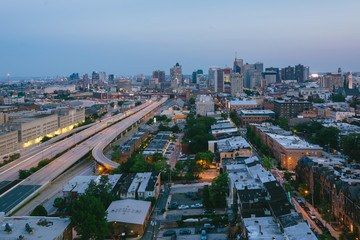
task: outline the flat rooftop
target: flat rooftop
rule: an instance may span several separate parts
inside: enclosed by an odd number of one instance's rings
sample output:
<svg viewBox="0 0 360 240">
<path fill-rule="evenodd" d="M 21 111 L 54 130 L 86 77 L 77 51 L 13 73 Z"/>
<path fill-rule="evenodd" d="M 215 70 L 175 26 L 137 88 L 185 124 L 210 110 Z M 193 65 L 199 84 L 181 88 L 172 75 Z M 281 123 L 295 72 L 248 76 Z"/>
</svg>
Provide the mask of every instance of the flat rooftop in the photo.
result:
<svg viewBox="0 0 360 240">
<path fill-rule="evenodd" d="M 273 217 L 269 217 L 261 217 L 245 218 L 243 219 L 249 240 L 270 240 L 274 239 L 279 240 L 286 240 L 286 238 L 282 232 L 279 226 L 275 221 Z"/>
<path fill-rule="evenodd" d="M 108 222 L 117 222 L 126 223 L 137 224 L 141 225 L 144 224 L 146 217 L 149 211 L 151 206 L 151 202 L 147 201 L 138 200 L 130 199 L 127 199 L 123 200 L 113 201 L 110 205 L 107 210 L 108 214 L 107 218 Z"/>
<path fill-rule="evenodd" d="M 0 224 L 4 227 L 0 232 L 0 240 L 13 240 L 18 239 L 20 235 L 24 236 L 24 240 L 36 240 L 40 239 L 55 240 L 59 237 L 70 224 L 70 218 L 46 217 L 33 216 L 15 217 L 6 217 L 2 219 L 0 215 Z M 10 232 L 4 231 L 6 223 L 10 226 L 12 231 Z M 32 231 L 31 233 L 27 232 L 25 226 L 27 223 Z"/>
</svg>

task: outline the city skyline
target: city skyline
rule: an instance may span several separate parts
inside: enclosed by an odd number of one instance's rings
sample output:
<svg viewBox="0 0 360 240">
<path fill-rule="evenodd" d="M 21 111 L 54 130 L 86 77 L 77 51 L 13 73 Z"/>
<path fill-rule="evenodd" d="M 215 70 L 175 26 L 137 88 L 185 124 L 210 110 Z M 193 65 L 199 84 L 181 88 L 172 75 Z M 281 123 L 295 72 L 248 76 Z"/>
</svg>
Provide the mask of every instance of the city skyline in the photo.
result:
<svg viewBox="0 0 360 240">
<path fill-rule="evenodd" d="M 312 72 L 335 72 L 339 66 L 345 71 L 358 71 L 360 47 L 357 43 L 360 39 L 360 33 L 356 32 L 357 18 L 356 9 L 360 8 L 360 3 L 352 1 L 326 1 L 289 3 L 284 1 L 247 3 L 231 1 L 226 5 L 215 1 L 150 2 L 142 1 L 138 3 L 131 1 L 99 3 L 80 1 L 75 2 L 65 1 L 60 2 L 44 1 L 29 2 L 25 1 L 5 1 L 0 4 L 2 11 L 0 21 L 8 23 L 0 27 L 3 36 L 0 40 L 3 50 L 0 60 L 1 67 L 0 78 L 5 79 L 8 72 L 12 77 L 23 76 L 47 76 L 66 75 L 74 72 L 89 73 L 95 70 L 124 75 L 134 75 L 139 72 L 149 75 L 156 69 L 165 70 L 168 76 L 171 67 L 178 61 L 183 67 L 183 73 L 189 74 L 196 69 L 207 69 L 212 66 L 231 67 L 235 54 L 246 62 L 263 62 L 266 67 L 283 67 L 300 63 L 310 67 Z"/>
</svg>

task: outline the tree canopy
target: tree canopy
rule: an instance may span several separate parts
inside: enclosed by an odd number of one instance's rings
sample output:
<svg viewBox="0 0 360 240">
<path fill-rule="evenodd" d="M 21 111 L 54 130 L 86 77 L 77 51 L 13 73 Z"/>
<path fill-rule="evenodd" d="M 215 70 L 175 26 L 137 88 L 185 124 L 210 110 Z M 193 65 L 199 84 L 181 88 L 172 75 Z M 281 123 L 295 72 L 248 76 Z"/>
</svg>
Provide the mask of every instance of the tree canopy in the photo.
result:
<svg viewBox="0 0 360 240">
<path fill-rule="evenodd" d="M 75 228 L 76 232 L 81 235 L 82 239 L 93 239 L 100 240 L 104 239 L 107 232 L 107 220 L 106 218 L 107 214 L 103 204 L 100 199 L 93 196 L 89 196 L 85 194 L 80 196 L 78 200 L 72 201 L 70 207 L 71 223 Z"/>
</svg>

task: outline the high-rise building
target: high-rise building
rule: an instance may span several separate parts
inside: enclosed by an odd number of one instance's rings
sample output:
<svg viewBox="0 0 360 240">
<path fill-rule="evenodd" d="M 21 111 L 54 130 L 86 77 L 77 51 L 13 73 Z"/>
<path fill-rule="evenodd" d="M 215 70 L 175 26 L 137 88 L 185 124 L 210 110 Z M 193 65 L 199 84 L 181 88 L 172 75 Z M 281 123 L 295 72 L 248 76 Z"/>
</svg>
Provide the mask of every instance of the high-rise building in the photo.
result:
<svg viewBox="0 0 360 240">
<path fill-rule="evenodd" d="M 349 89 L 353 89 L 353 87 L 352 74 L 350 71 L 348 78 L 348 87 Z"/>
<path fill-rule="evenodd" d="M 325 75 L 320 77 L 320 87 L 327 88 L 330 90 L 328 91 L 335 91 L 337 88 L 345 86 L 344 85 L 345 77 L 341 74 L 336 74 L 328 73 Z"/>
<path fill-rule="evenodd" d="M 248 75 L 248 70 L 252 69 L 255 70 L 255 68 L 254 64 L 250 64 L 246 63 L 247 64 L 243 65 L 243 76 L 245 80 L 243 83 L 245 88 L 249 88 L 250 87 L 249 84 L 250 86 L 248 79 L 249 79 L 247 73 Z"/>
<path fill-rule="evenodd" d="M 260 62 L 258 62 L 254 64 L 254 66 L 255 70 L 261 73 L 263 72 L 264 68 L 263 66 L 264 64 Z"/>
<path fill-rule="evenodd" d="M 243 59 L 238 59 L 236 57 L 234 61 L 233 72 L 237 73 L 241 73 L 239 74 L 243 73 Z"/>
<path fill-rule="evenodd" d="M 265 68 L 265 72 L 275 72 L 276 74 L 276 82 L 281 82 L 280 77 L 280 75 L 279 68 L 269 67 L 271 68 Z M 265 76 L 264 77 L 265 79 Z"/>
<path fill-rule="evenodd" d="M 178 63 L 176 63 L 176 65 L 172 68 L 170 70 L 170 76 L 171 86 L 174 90 L 178 88 L 178 85 L 182 84 L 183 82 L 182 66 Z"/>
<path fill-rule="evenodd" d="M 165 71 L 157 70 L 155 71 L 153 71 L 153 78 L 157 78 L 159 83 L 161 83 L 165 82 Z"/>
<path fill-rule="evenodd" d="M 70 80 L 79 80 L 79 74 L 78 73 L 74 73 L 70 75 Z"/>
<path fill-rule="evenodd" d="M 304 66 L 304 81 L 311 79 L 310 78 L 310 67 L 308 66 Z"/>
<path fill-rule="evenodd" d="M 296 65 L 295 66 L 295 78 L 299 83 L 303 83 L 304 81 L 304 66 L 300 64 Z"/>
<path fill-rule="evenodd" d="M 102 83 L 106 82 L 106 73 L 104 72 L 99 72 L 99 81 Z"/>
<path fill-rule="evenodd" d="M 211 67 L 210 69 L 209 67 L 208 76 L 208 89 L 212 91 L 216 91 L 217 87 L 217 72 L 219 68 Z"/>
<path fill-rule="evenodd" d="M 295 71 L 294 67 L 289 66 L 285 68 L 284 69 L 284 76 L 283 76 L 282 80 L 294 80 L 295 78 Z"/>
<path fill-rule="evenodd" d="M 197 75 L 199 74 L 203 74 L 203 70 L 199 69 L 198 70 L 193 72 L 192 75 L 192 83 L 195 83 L 193 84 L 197 83 Z"/>
<path fill-rule="evenodd" d="M 144 74 L 140 73 L 137 73 L 136 83 L 137 82 L 143 82 L 144 80 Z"/>
<path fill-rule="evenodd" d="M 205 75 L 203 74 L 199 74 L 199 72 L 196 76 L 196 84 L 197 84 L 199 89 L 206 89 L 207 87 L 207 79 Z"/>
<path fill-rule="evenodd" d="M 243 92 L 243 75 L 241 73 L 237 73 L 235 72 L 230 75 L 231 87 L 231 94 L 233 97 L 237 97 L 239 94 Z"/>
<path fill-rule="evenodd" d="M 99 80 L 99 73 L 98 73 L 94 71 L 92 73 L 92 84 L 98 84 Z"/>
<path fill-rule="evenodd" d="M 109 83 L 112 83 L 113 85 L 114 81 L 114 74 L 110 74 L 109 73 L 108 78 Z"/>
</svg>

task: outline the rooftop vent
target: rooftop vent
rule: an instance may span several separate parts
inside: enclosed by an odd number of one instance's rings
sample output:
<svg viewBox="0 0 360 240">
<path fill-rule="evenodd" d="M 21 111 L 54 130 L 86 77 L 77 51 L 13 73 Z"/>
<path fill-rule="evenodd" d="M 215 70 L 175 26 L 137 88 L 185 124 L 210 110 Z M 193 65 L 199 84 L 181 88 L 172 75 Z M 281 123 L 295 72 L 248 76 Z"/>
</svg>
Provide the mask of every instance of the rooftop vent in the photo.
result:
<svg viewBox="0 0 360 240">
<path fill-rule="evenodd" d="M 12 232 L 12 230 L 9 224 L 7 222 L 5 225 L 5 231 L 8 232 Z"/>
<path fill-rule="evenodd" d="M 28 233 L 32 233 L 33 231 L 29 224 L 27 223 L 26 222 L 25 228 Z"/>
</svg>

